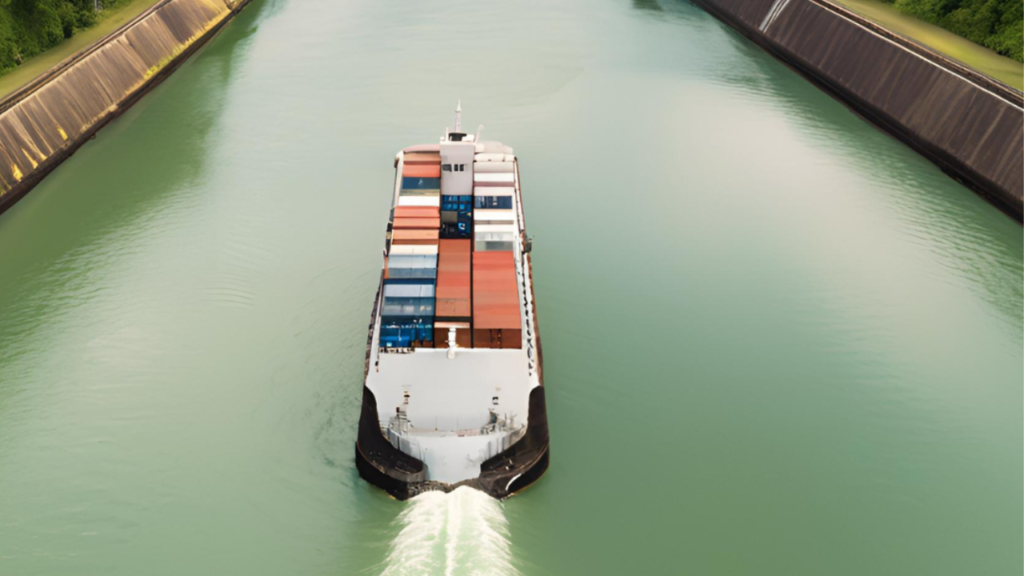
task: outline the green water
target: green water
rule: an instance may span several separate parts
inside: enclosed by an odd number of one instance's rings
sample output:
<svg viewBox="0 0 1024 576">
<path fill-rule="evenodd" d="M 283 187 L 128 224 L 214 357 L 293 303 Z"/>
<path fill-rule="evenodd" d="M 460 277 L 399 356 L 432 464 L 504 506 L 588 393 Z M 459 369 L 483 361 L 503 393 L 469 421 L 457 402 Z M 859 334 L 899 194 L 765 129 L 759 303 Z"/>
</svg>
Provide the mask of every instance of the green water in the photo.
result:
<svg viewBox="0 0 1024 576">
<path fill-rule="evenodd" d="M 396 149 L 438 138 L 461 97 L 465 123 L 515 147 L 520 158 L 543 346 L 552 440 L 552 468 L 537 485 L 498 508 L 510 561 L 522 574 L 907 575 L 1019 575 L 1022 570 L 1022 341 L 1022 228 L 690 4 L 668 1 L 398 3 L 338 0 L 258 0 L 195 59 L 92 141 L 0 220 L 0 575 L 316 575 L 398 573 L 387 554 L 414 523 L 401 504 L 359 480 L 352 459 L 368 317 L 377 282 Z M 488 573 L 484 561 L 467 553 L 448 558 L 443 570 L 455 574 Z M 436 526 L 446 547 L 468 524 Z M 438 518 L 465 503 L 434 498 Z M 466 509 L 491 526 L 495 510 Z"/>
</svg>

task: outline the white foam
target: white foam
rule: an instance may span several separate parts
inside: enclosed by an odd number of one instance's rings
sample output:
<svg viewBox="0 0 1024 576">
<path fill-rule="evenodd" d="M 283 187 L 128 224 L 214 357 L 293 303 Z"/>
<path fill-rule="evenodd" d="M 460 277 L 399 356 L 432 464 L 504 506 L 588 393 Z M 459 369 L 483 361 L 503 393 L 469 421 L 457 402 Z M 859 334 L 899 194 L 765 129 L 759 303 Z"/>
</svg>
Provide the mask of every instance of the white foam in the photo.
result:
<svg viewBox="0 0 1024 576">
<path fill-rule="evenodd" d="M 430 492 L 417 496 L 410 500 L 398 520 L 402 528 L 391 545 L 382 576 L 430 575 L 459 576 L 515 576 L 519 574 L 512 565 L 507 526 L 501 503 L 482 492 L 465 487 L 461 487 L 450 493 Z"/>
</svg>

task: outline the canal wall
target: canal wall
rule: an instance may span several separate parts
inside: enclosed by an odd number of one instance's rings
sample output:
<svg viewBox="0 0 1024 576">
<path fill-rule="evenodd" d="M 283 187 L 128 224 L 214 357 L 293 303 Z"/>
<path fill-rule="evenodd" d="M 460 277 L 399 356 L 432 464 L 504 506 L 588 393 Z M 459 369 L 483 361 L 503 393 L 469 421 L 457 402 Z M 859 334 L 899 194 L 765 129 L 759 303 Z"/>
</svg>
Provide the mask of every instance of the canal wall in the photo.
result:
<svg viewBox="0 0 1024 576">
<path fill-rule="evenodd" d="M 1021 222 L 1024 205 L 1024 97 L 1017 91 L 893 33 L 827 0 L 692 0 L 696 4 L 734 28 L 851 107 L 854 111 L 914 148 L 948 173 Z"/>
<path fill-rule="evenodd" d="M 82 52 L 62 62 L 0 102 L 0 213 L 7 209 L 107 123 L 130 106 L 171 73 L 236 14 L 250 0 L 163 0 Z"/>
</svg>

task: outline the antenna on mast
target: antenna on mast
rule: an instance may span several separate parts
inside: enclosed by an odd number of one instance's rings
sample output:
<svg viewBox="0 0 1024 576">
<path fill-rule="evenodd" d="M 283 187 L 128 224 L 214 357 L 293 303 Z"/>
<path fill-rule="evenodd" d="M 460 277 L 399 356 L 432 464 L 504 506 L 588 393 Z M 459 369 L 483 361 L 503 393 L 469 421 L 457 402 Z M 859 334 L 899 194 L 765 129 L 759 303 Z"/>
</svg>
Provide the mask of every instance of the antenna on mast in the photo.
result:
<svg viewBox="0 0 1024 576">
<path fill-rule="evenodd" d="M 455 128 L 454 132 L 459 133 L 461 132 L 461 100 L 458 100 L 457 107 L 455 111 Z"/>
</svg>

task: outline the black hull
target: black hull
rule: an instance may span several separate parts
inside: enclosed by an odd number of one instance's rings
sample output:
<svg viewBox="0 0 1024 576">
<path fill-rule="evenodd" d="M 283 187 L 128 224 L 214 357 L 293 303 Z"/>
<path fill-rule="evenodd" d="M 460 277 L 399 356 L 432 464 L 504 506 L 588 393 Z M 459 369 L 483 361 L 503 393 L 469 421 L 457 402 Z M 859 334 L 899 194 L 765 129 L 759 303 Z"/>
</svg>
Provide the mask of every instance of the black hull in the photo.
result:
<svg viewBox="0 0 1024 576">
<path fill-rule="evenodd" d="M 481 475 L 477 478 L 454 484 L 427 481 L 423 462 L 398 450 L 381 434 L 375 396 L 364 385 L 362 409 L 355 452 L 356 465 L 362 478 L 400 500 L 405 500 L 426 491 L 451 491 L 461 486 L 468 486 L 484 492 L 497 499 L 504 499 L 524 489 L 538 480 L 546 471 L 549 461 L 549 443 L 544 386 L 539 386 L 530 393 L 529 416 L 527 430 L 524 436 L 507 450 L 481 464 Z"/>
</svg>

